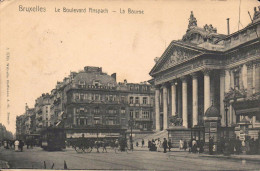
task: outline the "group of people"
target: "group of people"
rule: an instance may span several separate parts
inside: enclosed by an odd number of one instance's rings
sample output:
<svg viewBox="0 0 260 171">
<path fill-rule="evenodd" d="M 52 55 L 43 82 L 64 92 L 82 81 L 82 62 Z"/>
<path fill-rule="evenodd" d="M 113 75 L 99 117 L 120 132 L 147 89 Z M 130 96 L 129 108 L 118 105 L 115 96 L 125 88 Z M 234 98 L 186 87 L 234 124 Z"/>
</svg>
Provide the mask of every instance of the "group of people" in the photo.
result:
<svg viewBox="0 0 260 171">
<path fill-rule="evenodd" d="M 152 141 L 148 140 L 148 147 L 149 151 L 157 151 L 159 152 L 161 148 L 163 148 L 163 152 L 166 153 L 168 148 L 169 151 L 171 151 L 172 145 L 171 140 L 166 141 L 168 140 L 165 137 L 162 143 L 159 137 L 158 139 L 152 139 Z"/>
<path fill-rule="evenodd" d="M 21 140 L 5 140 L 1 142 L 1 146 L 4 145 L 2 146 L 6 149 L 14 149 L 16 151 L 21 151 L 22 153 L 23 149 L 24 144 L 25 145 L 23 141 Z"/>
<path fill-rule="evenodd" d="M 201 153 L 203 152 L 203 148 L 204 144 L 201 142 L 194 139 L 191 139 L 191 140 L 187 142 L 186 140 L 181 139 L 179 143 L 179 149 L 182 150 L 187 151 L 187 148 L 189 152 L 194 153 Z"/>
</svg>

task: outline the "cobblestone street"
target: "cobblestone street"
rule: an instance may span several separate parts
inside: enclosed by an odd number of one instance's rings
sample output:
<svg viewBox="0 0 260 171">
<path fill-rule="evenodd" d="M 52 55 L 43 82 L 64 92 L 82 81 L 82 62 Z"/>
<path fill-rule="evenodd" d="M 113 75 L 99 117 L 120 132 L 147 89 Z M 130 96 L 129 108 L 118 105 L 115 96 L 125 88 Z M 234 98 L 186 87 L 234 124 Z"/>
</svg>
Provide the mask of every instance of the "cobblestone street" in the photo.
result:
<svg viewBox="0 0 260 171">
<path fill-rule="evenodd" d="M 125 152 L 120 152 L 116 154 L 113 150 L 109 149 L 107 153 L 96 153 L 96 151 L 89 153 L 76 153 L 73 149 L 69 148 L 63 151 L 55 152 L 51 152 L 43 151 L 41 148 L 37 147 L 33 149 L 24 149 L 24 152 L 15 152 L 12 150 L 0 149 L 0 160 L 7 161 L 11 169 L 25 168 L 30 169 L 44 169 L 44 160 L 46 164 L 46 169 L 51 169 L 52 165 L 54 169 L 64 169 L 64 161 L 66 161 L 67 169 L 125 169 L 132 170 L 130 169 L 139 170 L 209 170 L 239 170 L 260 169 L 260 162 L 255 162 L 245 161 L 222 158 L 208 157 L 204 155 L 192 154 L 185 152 L 170 152 L 166 153 L 158 152 L 150 152 L 145 149 L 127 153 Z"/>
</svg>

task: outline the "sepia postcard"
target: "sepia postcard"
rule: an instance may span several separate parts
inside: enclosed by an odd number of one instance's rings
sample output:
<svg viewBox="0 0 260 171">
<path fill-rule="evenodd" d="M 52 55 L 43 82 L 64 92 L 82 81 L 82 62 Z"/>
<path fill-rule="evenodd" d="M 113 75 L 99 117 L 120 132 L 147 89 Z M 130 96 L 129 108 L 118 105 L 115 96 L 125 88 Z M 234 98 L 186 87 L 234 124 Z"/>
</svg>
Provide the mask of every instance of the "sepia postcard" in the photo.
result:
<svg viewBox="0 0 260 171">
<path fill-rule="evenodd" d="M 56 170 L 260 170 L 260 2 L 255 0 L 96 0 L 0 0 L 0 169 L 7 170 L 27 169 Z"/>
</svg>

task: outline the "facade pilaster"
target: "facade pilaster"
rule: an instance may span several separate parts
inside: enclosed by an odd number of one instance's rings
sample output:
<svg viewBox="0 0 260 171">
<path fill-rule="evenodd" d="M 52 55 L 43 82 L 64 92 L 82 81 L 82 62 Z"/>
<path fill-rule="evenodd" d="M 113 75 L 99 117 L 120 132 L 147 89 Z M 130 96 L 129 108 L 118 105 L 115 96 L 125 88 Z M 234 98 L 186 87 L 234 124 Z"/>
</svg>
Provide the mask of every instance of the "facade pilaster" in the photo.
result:
<svg viewBox="0 0 260 171">
<path fill-rule="evenodd" d="M 259 62 L 255 64 L 255 72 L 256 70 L 255 75 L 255 91 L 256 93 L 260 92 L 260 62 L 258 61 Z"/>
<path fill-rule="evenodd" d="M 206 111 L 210 106 L 211 99 L 210 98 L 211 93 L 210 92 L 210 70 L 207 69 L 203 71 L 204 75 L 204 114 Z"/>
<path fill-rule="evenodd" d="M 188 107 L 187 94 L 188 96 L 187 91 L 187 78 L 185 77 L 183 77 L 181 78 L 182 82 L 182 112 L 183 126 L 186 128 L 188 128 Z"/>
<path fill-rule="evenodd" d="M 246 64 L 243 64 L 242 69 L 241 73 L 242 72 L 241 76 L 242 74 L 242 84 L 244 89 L 247 89 L 247 68 Z"/>
<path fill-rule="evenodd" d="M 230 88 L 231 88 L 230 83 L 230 71 L 229 70 L 225 70 L 225 91 L 226 93 L 229 92 Z"/>
<path fill-rule="evenodd" d="M 168 96 L 168 92 L 167 87 L 165 84 L 163 87 L 163 129 L 167 129 L 168 127 L 168 101 L 167 103 Z"/>
<path fill-rule="evenodd" d="M 198 77 L 197 73 L 193 73 L 192 76 L 192 94 L 193 100 L 192 98 L 193 111 L 192 109 L 193 113 L 193 120 L 192 124 L 194 128 L 195 125 L 198 125 Z"/>
<path fill-rule="evenodd" d="M 160 95 L 160 91 L 159 87 L 156 87 L 155 94 L 155 125 L 156 131 L 160 131 L 160 112 L 159 105 Z"/>
</svg>

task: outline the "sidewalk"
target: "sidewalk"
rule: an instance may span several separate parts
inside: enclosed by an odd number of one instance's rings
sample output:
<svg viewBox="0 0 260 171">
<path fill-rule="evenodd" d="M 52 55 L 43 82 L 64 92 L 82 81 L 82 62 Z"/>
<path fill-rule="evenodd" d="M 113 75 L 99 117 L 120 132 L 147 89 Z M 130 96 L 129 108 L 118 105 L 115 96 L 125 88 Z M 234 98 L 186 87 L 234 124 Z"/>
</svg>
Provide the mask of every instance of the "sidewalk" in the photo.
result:
<svg viewBox="0 0 260 171">
<path fill-rule="evenodd" d="M 178 157 L 193 158 L 206 158 L 210 159 L 214 158 L 217 159 L 221 159 L 225 160 L 226 159 L 239 161 L 244 162 L 248 161 L 253 162 L 260 162 L 260 155 L 244 155 L 246 154 L 236 155 L 224 156 L 223 154 L 211 155 L 203 153 L 201 154 L 195 153 L 197 154 L 186 152 L 180 151 L 178 151 L 183 153 L 175 153 L 176 151 L 173 152 L 173 153 L 168 156 Z"/>
<path fill-rule="evenodd" d="M 172 148 L 170 153 L 167 148 L 167 154 L 168 152 L 169 156 L 179 157 L 192 158 L 206 158 L 227 159 L 236 160 L 243 161 L 243 160 L 247 161 L 256 162 L 260 162 L 260 155 L 248 155 L 244 154 L 236 155 L 224 156 L 223 154 L 211 155 L 203 153 L 201 154 L 195 153 L 197 154 L 187 152 L 187 151 L 180 150 L 179 148 Z M 149 151 L 147 146 L 142 147 L 140 146 L 138 147 L 134 146 L 134 151 Z M 161 153 L 163 150 L 164 149 L 160 149 Z"/>
</svg>

